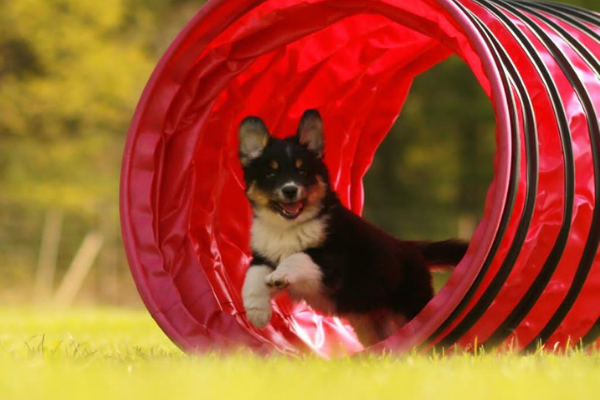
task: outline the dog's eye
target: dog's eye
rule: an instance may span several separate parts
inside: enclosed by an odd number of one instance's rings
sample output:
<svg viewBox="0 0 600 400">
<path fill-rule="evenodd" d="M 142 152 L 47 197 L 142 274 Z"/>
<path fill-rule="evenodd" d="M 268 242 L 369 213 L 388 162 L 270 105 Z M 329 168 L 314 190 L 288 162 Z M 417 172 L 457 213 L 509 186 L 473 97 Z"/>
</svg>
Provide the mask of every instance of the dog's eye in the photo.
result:
<svg viewBox="0 0 600 400">
<path fill-rule="evenodd" d="M 266 174 L 266 178 L 269 179 L 273 179 L 275 177 L 275 173 L 274 172 L 270 172 Z"/>
<path fill-rule="evenodd" d="M 298 171 L 299 174 L 303 176 L 307 174 L 306 170 L 302 168 L 301 167 Z"/>
</svg>

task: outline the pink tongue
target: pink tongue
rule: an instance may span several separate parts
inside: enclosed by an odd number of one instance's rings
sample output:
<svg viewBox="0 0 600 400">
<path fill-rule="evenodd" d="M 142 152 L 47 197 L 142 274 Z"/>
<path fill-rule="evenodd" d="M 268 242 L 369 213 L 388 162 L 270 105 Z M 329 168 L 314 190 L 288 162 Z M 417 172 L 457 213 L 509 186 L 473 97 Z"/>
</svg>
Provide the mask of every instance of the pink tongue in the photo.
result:
<svg viewBox="0 0 600 400">
<path fill-rule="evenodd" d="M 302 207 L 302 203 L 300 202 L 295 202 L 291 203 L 279 203 L 282 207 L 288 214 L 292 214 L 293 215 L 299 213 Z"/>
</svg>

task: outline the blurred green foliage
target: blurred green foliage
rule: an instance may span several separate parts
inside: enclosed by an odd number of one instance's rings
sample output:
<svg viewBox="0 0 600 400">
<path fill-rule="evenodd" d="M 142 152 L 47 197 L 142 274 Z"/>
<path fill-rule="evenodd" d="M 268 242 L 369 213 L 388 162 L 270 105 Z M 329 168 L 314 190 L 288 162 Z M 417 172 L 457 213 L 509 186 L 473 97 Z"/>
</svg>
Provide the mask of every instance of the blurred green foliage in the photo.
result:
<svg viewBox="0 0 600 400">
<path fill-rule="evenodd" d="M 62 210 L 65 219 L 58 261 L 62 270 L 68 264 L 86 232 L 99 226 L 114 232 L 110 248 L 113 254 L 103 257 L 103 264 L 116 263 L 123 272 L 126 268 L 118 233 L 118 186 L 121 157 L 129 123 L 143 87 L 158 59 L 171 41 L 204 2 L 199 0 L 105 0 L 101 2 L 74 0 L 0 0 L 0 290 L 31 276 L 36 266 L 45 214 L 50 209 Z M 385 140 L 366 179 L 366 216 L 387 230 L 405 237 L 440 237 L 457 235 L 458 219 L 476 220 L 481 214 L 485 193 L 493 175 L 492 166 L 495 121 L 489 102 L 466 66 L 458 59 L 452 58 L 417 78 L 404 109 L 392 131 Z M 590 9 L 600 10 L 600 0 L 567 0 Z"/>
<path fill-rule="evenodd" d="M 0 4 L 0 238 L 0 289 L 12 287 L 13 281 L 31 280 L 39 252 L 45 213 L 53 209 L 59 210 L 65 215 L 57 264 L 62 271 L 68 265 L 86 233 L 100 225 L 111 226 L 111 245 L 104 248 L 114 254 L 104 258 L 126 269 L 118 233 L 118 200 L 119 174 L 123 148 L 129 124 L 141 92 L 158 59 L 170 42 L 203 2 L 175 0 L 107 0 L 100 2 L 73 0 L 2 0 Z"/>
<path fill-rule="evenodd" d="M 2 87 L 0 102 L 0 137 L 2 144 L 0 151 L 0 177 L 3 189 L 0 202 L 41 207 L 59 207 L 76 212 L 87 212 L 97 202 L 115 201 L 122 146 L 135 104 L 161 50 L 165 47 L 158 31 L 163 9 L 177 6 L 180 1 L 106 0 L 102 2 L 82 2 L 78 0 L 21 0 L 0 2 L 0 80 Z"/>
<path fill-rule="evenodd" d="M 409 97 L 397 121 L 379 149 L 372 166 L 365 178 L 365 216 L 386 230 L 402 237 L 438 239 L 445 237 L 468 236 L 470 232 L 460 232 L 458 227 L 460 218 L 475 222 L 482 212 L 485 195 L 493 176 L 492 162 L 495 149 L 495 121 L 490 102 L 469 69 L 461 60 L 454 56 L 416 78 Z"/>
</svg>

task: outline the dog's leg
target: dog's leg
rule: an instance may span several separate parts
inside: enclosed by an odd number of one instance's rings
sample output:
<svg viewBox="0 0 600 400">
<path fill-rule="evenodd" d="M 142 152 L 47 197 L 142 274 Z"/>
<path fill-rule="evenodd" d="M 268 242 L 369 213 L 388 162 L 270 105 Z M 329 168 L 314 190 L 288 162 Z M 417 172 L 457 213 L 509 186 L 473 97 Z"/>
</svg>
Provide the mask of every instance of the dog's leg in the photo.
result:
<svg viewBox="0 0 600 400">
<path fill-rule="evenodd" d="M 272 290 L 265 282 L 266 277 L 274 270 L 266 265 L 253 265 L 247 270 L 244 283 L 242 290 L 242 295 L 244 306 L 246 310 L 246 314 L 251 323 L 258 328 L 264 328 L 270 321 L 272 312 L 271 307 L 271 298 Z"/>
<path fill-rule="evenodd" d="M 391 311 L 378 311 L 365 314 L 348 314 L 343 316 L 350 324 L 360 342 L 366 347 L 374 344 L 387 338 L 397 332 L 400 328 L 406 324 L 407 320 L 405 316 L 401 314 L 392 313 Z"/>
<path fill-rule="evenodd" d="M 288 292 L 292 298 L 299 299 L 303 299 L 310 303 L 310 299 L 317 297 L 321 294 L 322 288 L 322 272 L 320 268 L 312 259 L 308 254 L 302 252 L 293 254 L 284 259 L 273 272 L 267 275 L 265 281 L 267 285 L 275 290 L 282 290 L 287 288 Z"/>
<path fill-rule="evenodd" d="M 394 334 L 405 325 L 408 321 L 406 317 L 402 314 L 398 314 L 390 312 L 382 316 L 378 320 L 378 330 L 380 333 L 380 340 L 383 340 L 390 336 Z"/>
<path fill-rule="evenodd" d="M 370 316 L 366 314 L 346 314 L 342 317 L 349 322 L 353 329 L 358 339 L 365 348 L 376 343 L 380 341 L 380 337 L 378 333 L 376 325 Z"/>
</svg>

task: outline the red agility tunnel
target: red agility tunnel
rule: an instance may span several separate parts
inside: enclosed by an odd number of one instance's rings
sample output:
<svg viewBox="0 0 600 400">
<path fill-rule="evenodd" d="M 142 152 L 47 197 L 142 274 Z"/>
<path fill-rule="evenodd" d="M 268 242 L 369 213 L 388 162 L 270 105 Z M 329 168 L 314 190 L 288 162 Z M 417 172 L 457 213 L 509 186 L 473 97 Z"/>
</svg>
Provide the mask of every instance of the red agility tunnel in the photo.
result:
<svg viewBox="0 0 600 400">
<path fill-rule="evenodd" d="M 242 172 L 237 156 L 237 127 L 248 114 L 262 117 L 275 135 L 291 136 L 304 109 L 317 108 L 325 121 L 326 161 L 339 197 L 353 210 L 360 214 L 363 200 L 362 180 L 381 141 L 399 115 L 414 78 L 454 53 L 465 61 L 489 97 L 496 117 L 494 175 L 486 200 L 484 214 L 465 257 L 447 283 L 421 313 L 390 338 L 366 350 L 376 352 L 487 344 L 530 350 L 543 343 L 550 347 L 594 343 L 600 333 L 600 259 L 597 255 L 600 236 L 600 132 L 598 122 L 600 103 L 600 15 L 560 4 L 473 0 L 214 0 L 207 3 L 180 34 L 159 63 L 142 96 L 131 127 L 124 156 L 121 186 L 122 229 L 131 269 L 140 294 L 153 317 L 172 340 L 188 351 L 244 347 L 260 353 L 313 351 L 324 356 L 363 350 L 343 321 L 319 315 L 284 298 L 277 299 L 270 326 L 257 331 L 245 318 L 240 292 L 249 257 L 250 208 L 244 194 Z"/>
</svg>

